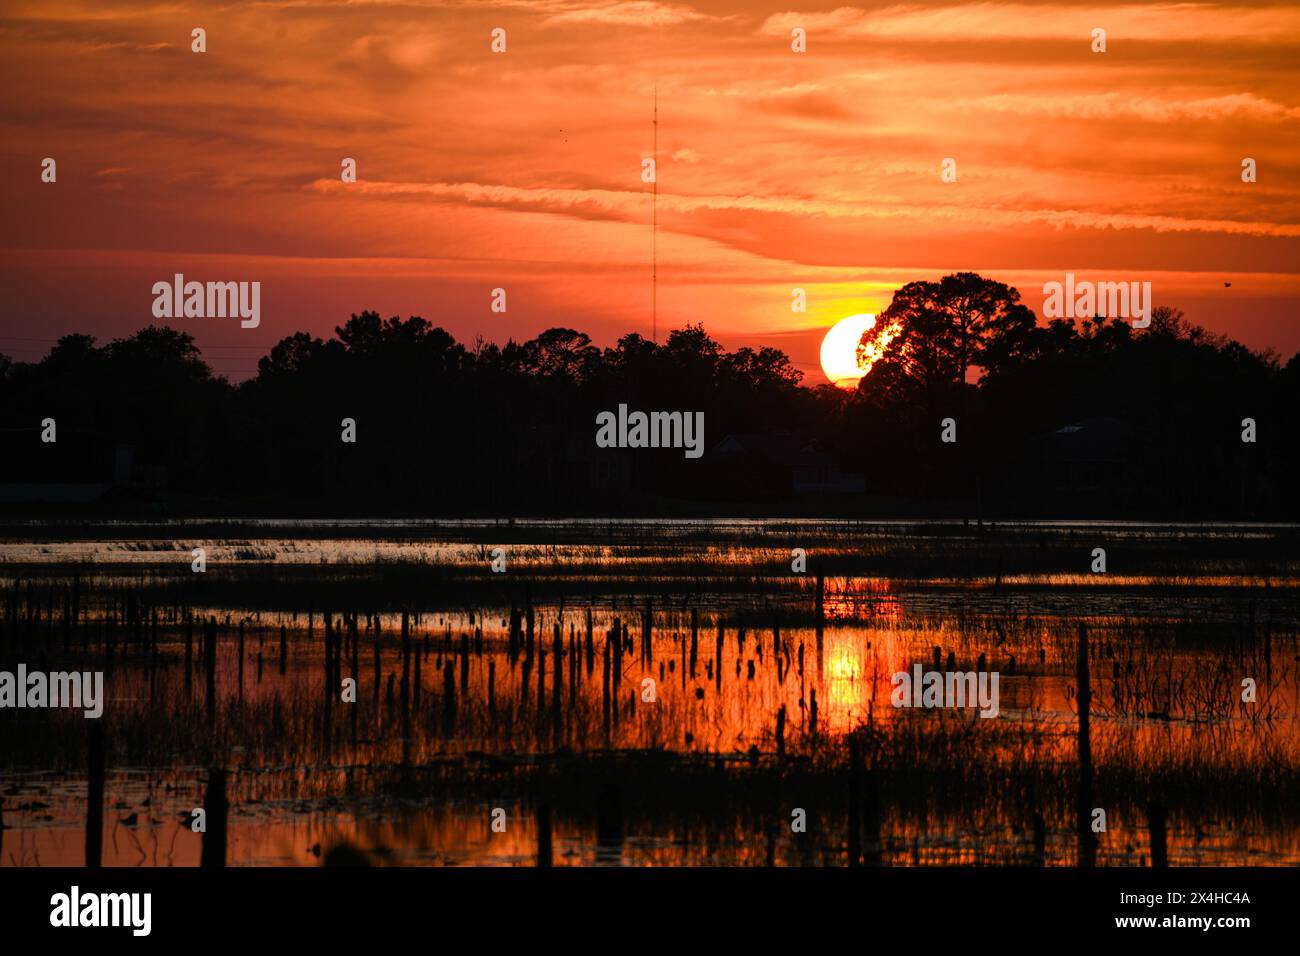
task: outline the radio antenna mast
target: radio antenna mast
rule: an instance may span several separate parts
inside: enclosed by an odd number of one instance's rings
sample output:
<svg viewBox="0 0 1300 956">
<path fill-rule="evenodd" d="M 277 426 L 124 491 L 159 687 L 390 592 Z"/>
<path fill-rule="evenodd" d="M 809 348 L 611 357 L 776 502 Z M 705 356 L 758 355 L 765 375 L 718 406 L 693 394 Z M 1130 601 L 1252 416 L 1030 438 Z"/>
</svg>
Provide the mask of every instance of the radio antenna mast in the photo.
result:
<svg viewBox="0 0 1300 956">
<path fill-rule="evenodd" d="M 658 170 L 657 161 L 658 157 L 657 142 L 657 75 L 654 87 L 653 144 L 654 180 L 652 186 L 652 340 L 657 343 L 657 188 Z"/>
</svg>

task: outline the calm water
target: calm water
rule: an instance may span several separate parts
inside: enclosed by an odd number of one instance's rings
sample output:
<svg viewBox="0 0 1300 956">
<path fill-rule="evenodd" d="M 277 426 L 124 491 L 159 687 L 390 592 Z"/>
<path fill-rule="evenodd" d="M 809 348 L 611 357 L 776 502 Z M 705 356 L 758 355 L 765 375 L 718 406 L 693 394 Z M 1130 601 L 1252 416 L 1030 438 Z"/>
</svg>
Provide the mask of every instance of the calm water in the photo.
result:
<svg viewBox="0 0 1300 956">
<path fill-rule="evenodd" d="M 5 665 L 106 670 L 104 861 L 112 865 L 196 865 L 201 838 L 188 827 L 211 765 L 230 770 L 229 862 L 238 865 L 315 865 L 340 842 L 363 850 L 375 864 L 533 865 L 541 817 L 549 820 L 555 865 L 842 865 L 846 861 L 850 736 L 863 751 L 875 813 L 862 823 L 889 865 L 960 863 L 1027 864 L 1034 860 L 1033 817 L 1042 815 L 1046 863 L 1074 862 L 1073 803 L 1077 779 L 1076 650 L 1080 623 L 1091 641 L 1093 800 L 1108 816 L 1098 852 L 1103 864 L 1142 865 L 1147 857 L 1146 805 L 1167 807 L 1171 864 L 1300 863 L 1300 691 L 1297 633 L 1300 570 L 1293 527 L 1030 523 L 998 527 L 794 522 L 580 522 L 256 523 L 241 527 L 104 525 L 92 529 L 30 528 L 0 542 Z M 78 865 L 84 860 L 87 722 L 64 711 L 0 711 L 0 783 L 5 825 L 0 865 Z M 893 708 L 890 677 L 919 663 L 931 670 L 998 672 L 999 716 L 985 720 L 971 710 Z M 202 621 L 217 623 L 213 700 L 206 694 Z M 327 680 L 325 618 L 339 638 L 337 669 Z M 1107 574 L 1089 572 L 1095 546 L 1107 548 Z M 190 571 L 194 547 L 206 549 L 207 571 Z M 1255 703 L 1241 703 L 1242 679 L 1256 681 Z M 508 558 L 503 574 L 489 568 L 496 547 Z M 355 703 L 341 699 L 342 681 L 355 680 Z M 805 551 L 807 570 L 791 569 L 794 548 Z M 807 815 L 803 833 L 790 829 L 796 809 Z M 818 571 L 823 579 L 821 626 L 816 615 Z"/>
</svg>

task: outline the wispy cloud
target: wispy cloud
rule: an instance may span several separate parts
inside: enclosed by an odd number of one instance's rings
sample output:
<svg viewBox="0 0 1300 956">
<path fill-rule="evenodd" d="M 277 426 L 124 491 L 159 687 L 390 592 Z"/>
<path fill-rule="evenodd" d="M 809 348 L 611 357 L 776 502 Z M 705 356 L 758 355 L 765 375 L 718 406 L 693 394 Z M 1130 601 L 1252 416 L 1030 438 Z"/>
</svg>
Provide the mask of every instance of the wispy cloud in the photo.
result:
<svg viewBox="0 0 1300 956">
<path fill-rule="evenodd" d="M 894 5 L 875 10 L 846 6 L 830 11 L 784 12 L 771 15 L 759 27 L 760 34 L 787 37 L 795 26 L 831 39 L 871 37 L 914 40 L 1051 39 L 1079 39 L 1085 43 L 1093 28 L 1103 28 L 1112 39 L 1175 41 L 1244 40 L 1258 42 L 1294 39 L 1300 32 L 1300 9 L 1290 5 L 1247 8 L 1233 4 L 1189 3 L 1161 3 L 1138 5 L 1091 5 L 996 3 L 962 3 L 934 6 Z"/>
<path fill-rule="evenodd" d="M 1084 119 L 1133 118 L 1154 122 L 1167 123 L 1188 120 L 1214 121 L 1238 118 L 1278 123 L 1300 119 L 1300 107 L 1291 107 L 1251 93 L 1240 93 L 1189 99 L 1175 99 L 1162 96 L 1137 95 L 1110 92 L 1095 94 L 997 94 L 983 97 L 953 99 L 949 105 L 952 109 L 966 111 L 987 111 Z"/>
<path fill-rule="evenodd" d="M 677 195 L 660 192 L 656 198 L 661 215 L 731 211 L 801 217 L 815 216 L 840 219 L 903 220 L 1013 226 L 1039 223 L 1056 228 L 1147 230 L 1158 232 L 1197 232 L 1255 236 L 1300 237 L 1300 224 L 1099 212 L 1047 208 L 1003 209 L 966 204 L 845 202 L 779 196 Z M 328 193 L 357 192 L 364 196 L 392 198 L 417 197 L 521 210 L 633 221 L 644 220 L 650 199 L 645 191 L 596 189 L 532 188 L 465 182 L 406 183 L 369 182 L 344 185 L 333 179 L 312 182 L 312 190 Z"/>
</svg>

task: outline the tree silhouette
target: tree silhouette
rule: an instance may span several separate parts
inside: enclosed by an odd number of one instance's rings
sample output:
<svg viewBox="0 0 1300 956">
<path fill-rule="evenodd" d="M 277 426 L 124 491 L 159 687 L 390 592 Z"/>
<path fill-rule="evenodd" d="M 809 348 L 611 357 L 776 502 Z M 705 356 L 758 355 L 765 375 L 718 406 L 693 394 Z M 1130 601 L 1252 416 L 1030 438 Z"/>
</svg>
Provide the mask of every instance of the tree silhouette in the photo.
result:
<svg viewBox="0 0 1300 956">
<path fill-rule="evenodd" d="M 935 281 L 910 282 L 896 292 L 891 302 L 859 343 L 859 361 L 875 350 L 883 351 L 879 364 L 892 370 L 880 376 L 892 390 L 919 392 L 932 409 L 944 393 L 965 390 L 972 367 L 981 366 L 984 376 L 997 374 L 1032 357 L 1035 322 L 1033 313 L 1020 302 L 1017 289 L 972 273 L 956 273 Z"/>
<path fill-rule="evenodd" d="M 789 513 L 787 504 L 760 497 L 783 485 L 717 466 L 711 451 L 730 433 L 757 447 L 796 449 L 805 460 L 865 475 L 869 497 L 826 499 L 826 510 L 962 515 L 990 503 L 1013 513 L 1191 516 L 1294 515 L 1300 400 L 1300 355 L 1286 363 L 1196 326 L 1174 309 L 1156 309 L 1145 331 L 1115 319 L 1055 320 L 1039 327 L 1013 288 L 967 273 L 902 287 L 864 344 L 879 347 L 879 359 L 855 391 L 805 386 L 786 354 L 771 348 L 725 350 L 699 323 L 672 331 L 661 345 L 632 332 L 602 350 L 582 331 L 555 327 L 523 342 L 463 344 L 424 318 L 354 314 L 325 339 L 300 331 L 278 341 L 259 362 L 257 376 L 236 386 L 212 374 L 188 333 L 152 326 L 101 347 L 86 335 L 66 335 L 37 363 L 0 361 L 1 481 L 115 482 L 117 501 L 148 508 L 368 514 L 654 513 L 678 499 L 750 501 L 747 512 Z M 638 410 L 704 412 L 706 454 L 695 462 L 670 449 L 600 449 L 594 443 L 594 416 L 623 404 Z M 1068 449 L 1068 435 L 1098 433 L 1111 445 L 1101 456 L 1115 479 L 1088 499 L 1059 497 L 1045 449 Z M 939 410 L 960 418 L 958 446 L 939 443 Z M 38 424 L 47 416 L 58 419 L 59 445 L 41 447 Z M 344 418 L 356 421 L 358 442 L 340 441 Z M 1242 442 L 1242 420 L 1255 420 L 1259 442 Z"/>
</svg>

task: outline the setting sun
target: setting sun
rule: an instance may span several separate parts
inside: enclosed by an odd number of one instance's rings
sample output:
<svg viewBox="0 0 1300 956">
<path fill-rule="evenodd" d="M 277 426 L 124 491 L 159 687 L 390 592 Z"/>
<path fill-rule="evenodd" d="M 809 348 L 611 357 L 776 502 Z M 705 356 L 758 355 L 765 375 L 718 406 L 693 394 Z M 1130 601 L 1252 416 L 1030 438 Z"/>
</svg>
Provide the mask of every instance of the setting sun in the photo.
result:
<svg viewBox="0 0 1300 956">
<path fill-rule="evenodd" d="M 863 333 L 875 327 L 876 321 L 875 315 L 865 313 L 849 316 L 839 321 L 827 332 L 820 349 L 821 366 L 827 378 L 839 388 L 854 389 L 858 382 L 869 370 L 869 366 L 864 368 L 858 363 L 857 348 Z"/>
</svg>

